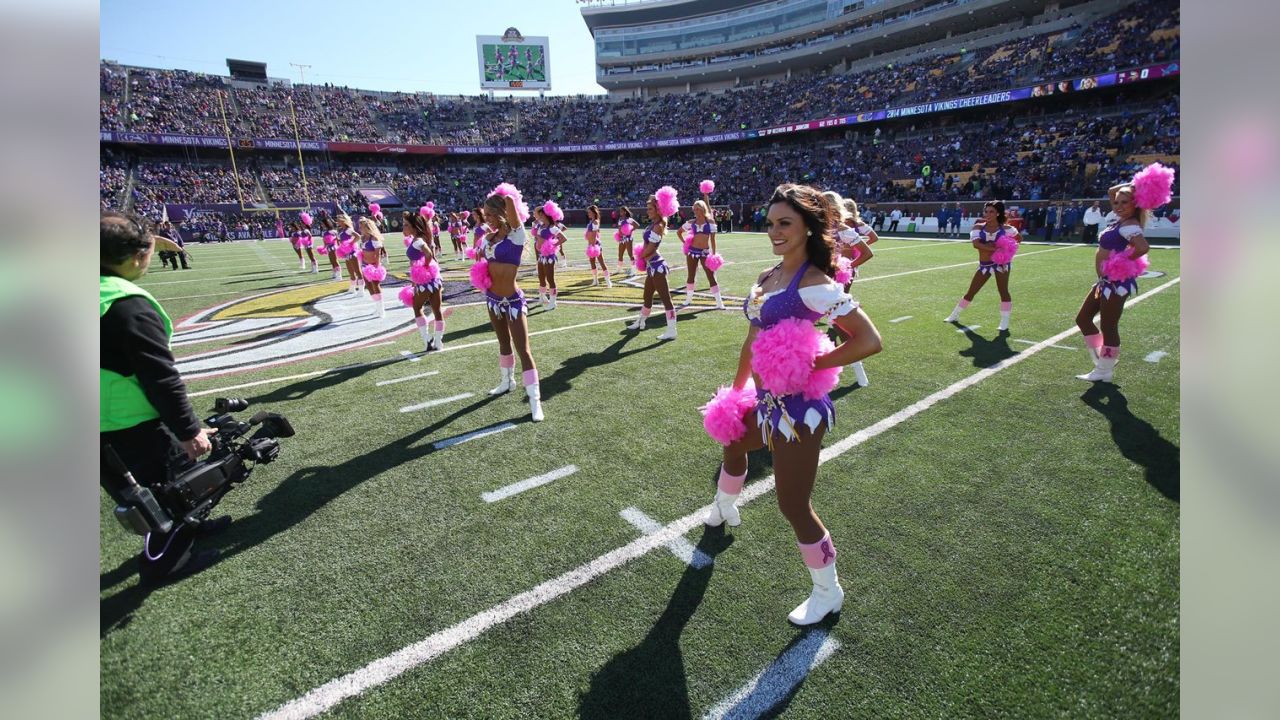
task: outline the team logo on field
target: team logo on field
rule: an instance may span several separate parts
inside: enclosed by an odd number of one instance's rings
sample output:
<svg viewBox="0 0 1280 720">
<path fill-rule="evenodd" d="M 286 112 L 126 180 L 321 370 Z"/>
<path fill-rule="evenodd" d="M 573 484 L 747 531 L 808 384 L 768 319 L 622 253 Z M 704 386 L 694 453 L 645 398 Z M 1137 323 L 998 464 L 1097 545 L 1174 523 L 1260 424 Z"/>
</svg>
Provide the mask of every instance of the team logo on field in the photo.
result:
<svg viewBox="0 0 1280 720">
<path fill-rule="evenodd" d="M 381 286 L 386 317 L 378 318 L 372 301 L 367 295 L 350 296 L 345 281 L 323 282 L 258 294 L 209 307 L 177 323 L 171 344 L 181 373 L 188 380 L 256 370 L 324 356 L 391 340 L 416 330 L 412 311 L 397 299 L 408 279 L 391 274 Z M 614 287 L 592 286 L 590 270 L 576 268 L 557 271 L 560 304 L 633 306 L 641 301 L 644 274 L 614 280 Z M 481 304 L 484 297 L 471 286 L 465 269 L 446 271 L 442 300 L 447 307 Z M 521 273 L 520 282 L 531 304 L 530 323 L 536 331 L 538 322 L 536 271 L 531 265 Z M 692 305 L 703 307 L 714 306 L 714 300 L 704 293 L 695 295 Z M 678 271 L 671 281 L 674 300 L 683 297 L 676 288 L 683 274 Z"/>
</svg>

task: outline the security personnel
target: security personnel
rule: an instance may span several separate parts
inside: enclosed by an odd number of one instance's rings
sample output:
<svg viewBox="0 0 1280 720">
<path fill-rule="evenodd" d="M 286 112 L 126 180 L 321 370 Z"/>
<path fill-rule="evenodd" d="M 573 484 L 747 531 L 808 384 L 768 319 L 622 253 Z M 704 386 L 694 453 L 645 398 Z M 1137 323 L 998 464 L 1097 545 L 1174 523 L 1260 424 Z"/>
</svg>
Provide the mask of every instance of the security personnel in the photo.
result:
<svg viewBox="0 0 1280 720">
<path fill-rule="evenodd" d="M 185 453 L 192 461 L 210 451 L 209 429 L 202 427 L 191 406 L 169 345 L 173 325 L 163 308 L 146 290 L 134 284 L 147 270 L 158 243 L 161 250 L 173 251 L 175 247 L 170 240 L 152 234 L 146 222 L 120 212 L 106 211 L 100 215 L 100 441 L 120 458 L 139 484 L 152 487 L 168 480 L 170 460 Z M 216 553 L 191 554 L 196 535 L 226 526 L 229 517 L 203 522 L 198 530 L 177 520 L 169 533 L 151 532 L 145 538 L 140 560 L 140 574 L 144 582 L 155 582 L 196 571 L 214 561 Z M 100 483 L 117 502 L 123 503 L 120 492 L 126 481 L 107 464 L 105 447 Z"/>
</svg>

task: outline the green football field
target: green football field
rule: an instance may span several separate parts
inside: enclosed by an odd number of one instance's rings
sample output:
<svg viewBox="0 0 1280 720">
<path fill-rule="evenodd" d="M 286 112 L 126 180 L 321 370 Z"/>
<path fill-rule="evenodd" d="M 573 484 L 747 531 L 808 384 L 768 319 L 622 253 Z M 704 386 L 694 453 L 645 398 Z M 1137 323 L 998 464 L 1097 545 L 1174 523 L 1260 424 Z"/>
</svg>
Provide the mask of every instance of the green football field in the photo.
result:
<svg viewBox="0 0 1280 720">
<path fill-rule="evenodd" d="M 289 417 L 298 434 L 219 506 L 235 523 L 199 546 L 222 550 L 219 562 L 197 575 L 152 590 L 137 585 L 135 563 L 141 541 L 114 522 L 111 501 L 101 493 L 101 714 L 113 718 L 391 717 L 458 718 L 876 717 L 1175 717 L 1179 699 L 1179 250 L 1154 248 L 1151 271 L 1121 322 L 1123 355 L 1114 384 L 1091 385 L 1074 378 L 1091 367 L 1072 317 L 1092 280 L 1092 248 L 1026 244 L 1014 262 L 1012 332 L 997 334 L 999 297 L 990 282 L 955 326 L 942 321 L 966 288 L 977 261 L 970 244 L 885 238 L 851 290 L 882 334 L 884 351 L 866 361 L 870 387 L 857 388 L 848 369 L 835 393 L 837 425 L 828 435 L 812 502 L 834 538 L 846 601 L 839 619 L 802 631 L 784 617 L 811 589 L 790 528 L 775 507 L 768 451 L 753 454 L 740 528 L 704 530 L 700 517 L 713 496 L 720 451 L 702 430 L 698 407 L 732 377 L 747 323 L 731 298 L 728 311 L 715 311 L 700 274 L 694 306 L 679 313 L 679 339 L 663 343 L 660 310 L 642 332 L 625 331 L 641 292 L 615 273 L 615 289 L 591 288 L 579 230 L 573 232 L 557 310 L 534 306 L 528 318 L 547 420 L 531 424 L 522 392 L 488 397 L 498 378 L 496 342 L 461 261 L 447 261 L 445 351 L 427 354 L 389 279 L 386 320 L 375 321 L 368 298 L 340 298 L 347 283 L 303 272 L 285 240 L 193 247 L 191 271 L 152 270 L 143 280 L 178 324 L 174 352 L 190 373 L 196 411 L 207 415 L 215 396 L 239 396 Z M 721 235 L 724 293 L 738 299 L 774 258 L 764 235 Z M 387 241 L 393 276 L 408 273 L 398 234 Z M 683 295 L 683 269 L 671 280 L 677 303 Z M 518 492 L 508 487 L 534 477 L 546 482 Z M 678 246 L 666 255 L 682 268 Z"/>
</svg>

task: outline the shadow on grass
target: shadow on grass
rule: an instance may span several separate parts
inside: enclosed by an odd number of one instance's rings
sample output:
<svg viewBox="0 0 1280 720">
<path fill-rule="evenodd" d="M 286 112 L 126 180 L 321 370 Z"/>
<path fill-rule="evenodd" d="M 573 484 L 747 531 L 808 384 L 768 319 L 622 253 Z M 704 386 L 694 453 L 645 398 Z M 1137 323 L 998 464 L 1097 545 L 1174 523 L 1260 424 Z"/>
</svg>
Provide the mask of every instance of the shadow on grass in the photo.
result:
<svg viewBox="0 0 1280 720">
<path fill-rule="evenodd" d="M 1009 342 L 1010 335 L 1009 331 L 999 331 L 995 338 L 989 340 L 978 334 L 973 330 L 959 322 L 953 322 L 952 325 L 963 332 L 972 344 L 971 348 L 959 352 L 959 356 L 972 358 L 974 366 L 981 369 L 990 367 L 1003 360 L 1018 354 L 1018 351 L 1010 347 Z"/>
<path fill-rule="evenodd" d="M 1125 458 L 1144 468 L 1146 481 L 1165 497 L 1175 502 L 1180 502 L 1180 448 L 1165 438 L 1148 422 L 1135 416 L 1129 409 L 1127 398 L 1115 384 L 1098 382 L 1093 384 L 1081 397 L 1083 402 L 1104 416 L 1109 422 L 1112 439 Z"/>
<path fill-rule="evenodd" d="M 408 435 L 337 465 L 316 466 L 300 469 L 274 487 L 257 502 L 255 514 L 234 520 L 224 532 L 197 546 L 201 549 L 216 548 L 221 554 L 214 566 L 268 540 L 302 522 L 333 500 L 367 480 L 392 469 L 419 460 L 437 450 L 431 442 L 423 442 L 437 431 L 503 397 L 486 396 Z M 111 632 L 127 626 L 133 614 L 156 588 L 135 585 L 100 601 L 100 635 L 104 637 Z M 105 584 L 126 571 L 123 564 L 100 580 Z M 529 420 L 525 418 L 509 422 L 521 423 Z"/>
<path fill-rule="evenodd" d="M 609 720 L 631 718 L 692 718 L 688 694 L 687 677 L 679 642 L 682 633 L 703 599 L 714 569 L 714 562 L 701 567 L 687 566 L 663 613 L 640 644 L 615 656 L 591 677 L 589 689 L 579 697 L 578 718 Z M 705 528 L 696 548 L 712 559 L 732 544 L 734 537 L 725 535 L 722 528 Z"/>
<path fill-rule="evenodd" d="M 540 379 L 541 397 L 545 401 L 571 389 L 573 380 L 590 368 L 603 366 L 652 349 L 659 346 L 661 342 L 655 342 L 629 350 L 623 350 L 627 344 L 642 336 L 636 331 L 625 331 L 624 335 L 601 351 L 587 352 L 567 358 L 559 366 L 554 373 Z"/>
</svg>

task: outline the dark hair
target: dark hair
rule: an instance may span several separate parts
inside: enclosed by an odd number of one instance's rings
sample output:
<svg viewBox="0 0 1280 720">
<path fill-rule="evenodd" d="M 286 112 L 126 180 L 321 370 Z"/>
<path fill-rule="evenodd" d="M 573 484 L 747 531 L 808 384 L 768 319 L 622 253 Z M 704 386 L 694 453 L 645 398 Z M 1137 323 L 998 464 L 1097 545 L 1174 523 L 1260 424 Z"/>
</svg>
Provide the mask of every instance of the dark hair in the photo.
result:
<svg viewBox="0 0 1280 720">
<path fill-rule="evenodd" d="M 834 264 L 835 239 L 832 229 L 839 216 L 834 213 L 829 204 L 824 203 L 818 190 L 810 186 L 788 183 L 777 186 L 769 201 L 768 206 L 781 202 L 785 203 L 795 210 L 802 218 L 808 232 L 805 248 L 809 262 L 829 276 L 833 277 L 836 271 Z"/>
<path fill-rule="evenodd" d="M 148 250 L 152 245 L 150 223 L 145 219 L 131 214 L 114 211 L 102 211 L 100 215 L 100 264 L 114 266 L 124 262 Z"/>
<path fill-rule="evenodd" d="M 416 233 L 425 234 L 429 233 L 429 226 L 426 221 L 425 217 L 418 213 L 412 213 L 407 211 L 403 213 L 403 225 L 407 226 Z"/>
<path fill-rule="evenodd" d="M 1005 224 L 1006 219 L 1005 208 L 1005 203 L 1001 200 L 992 200 L 986 202 L 983 207 L 985 208 L 990 207 L 994 208 L 997 213 L 998 222 L 1002 225 Z"/>
<path fill-rule="evenodd" d="M 326 231 L 330 231 L 334 229 L 335 225 L 331 218 L 326 214 L 321 214 L 320 219 L 321 223 Z"/>
<path fill-rule="evenodd" d="M 588 216 L 598 220 L 600 219 L 600 209 L 595 205 L 593 204 L 588 206 L 587 211 Z"/>
<path fill-rule="evenodd" d="M 624 206 L 620 206 L 618 210 L 620 216 L 623 216 L 628 218 L 632 217 L 632 214 L 628 207 Z"/>
</svg>

